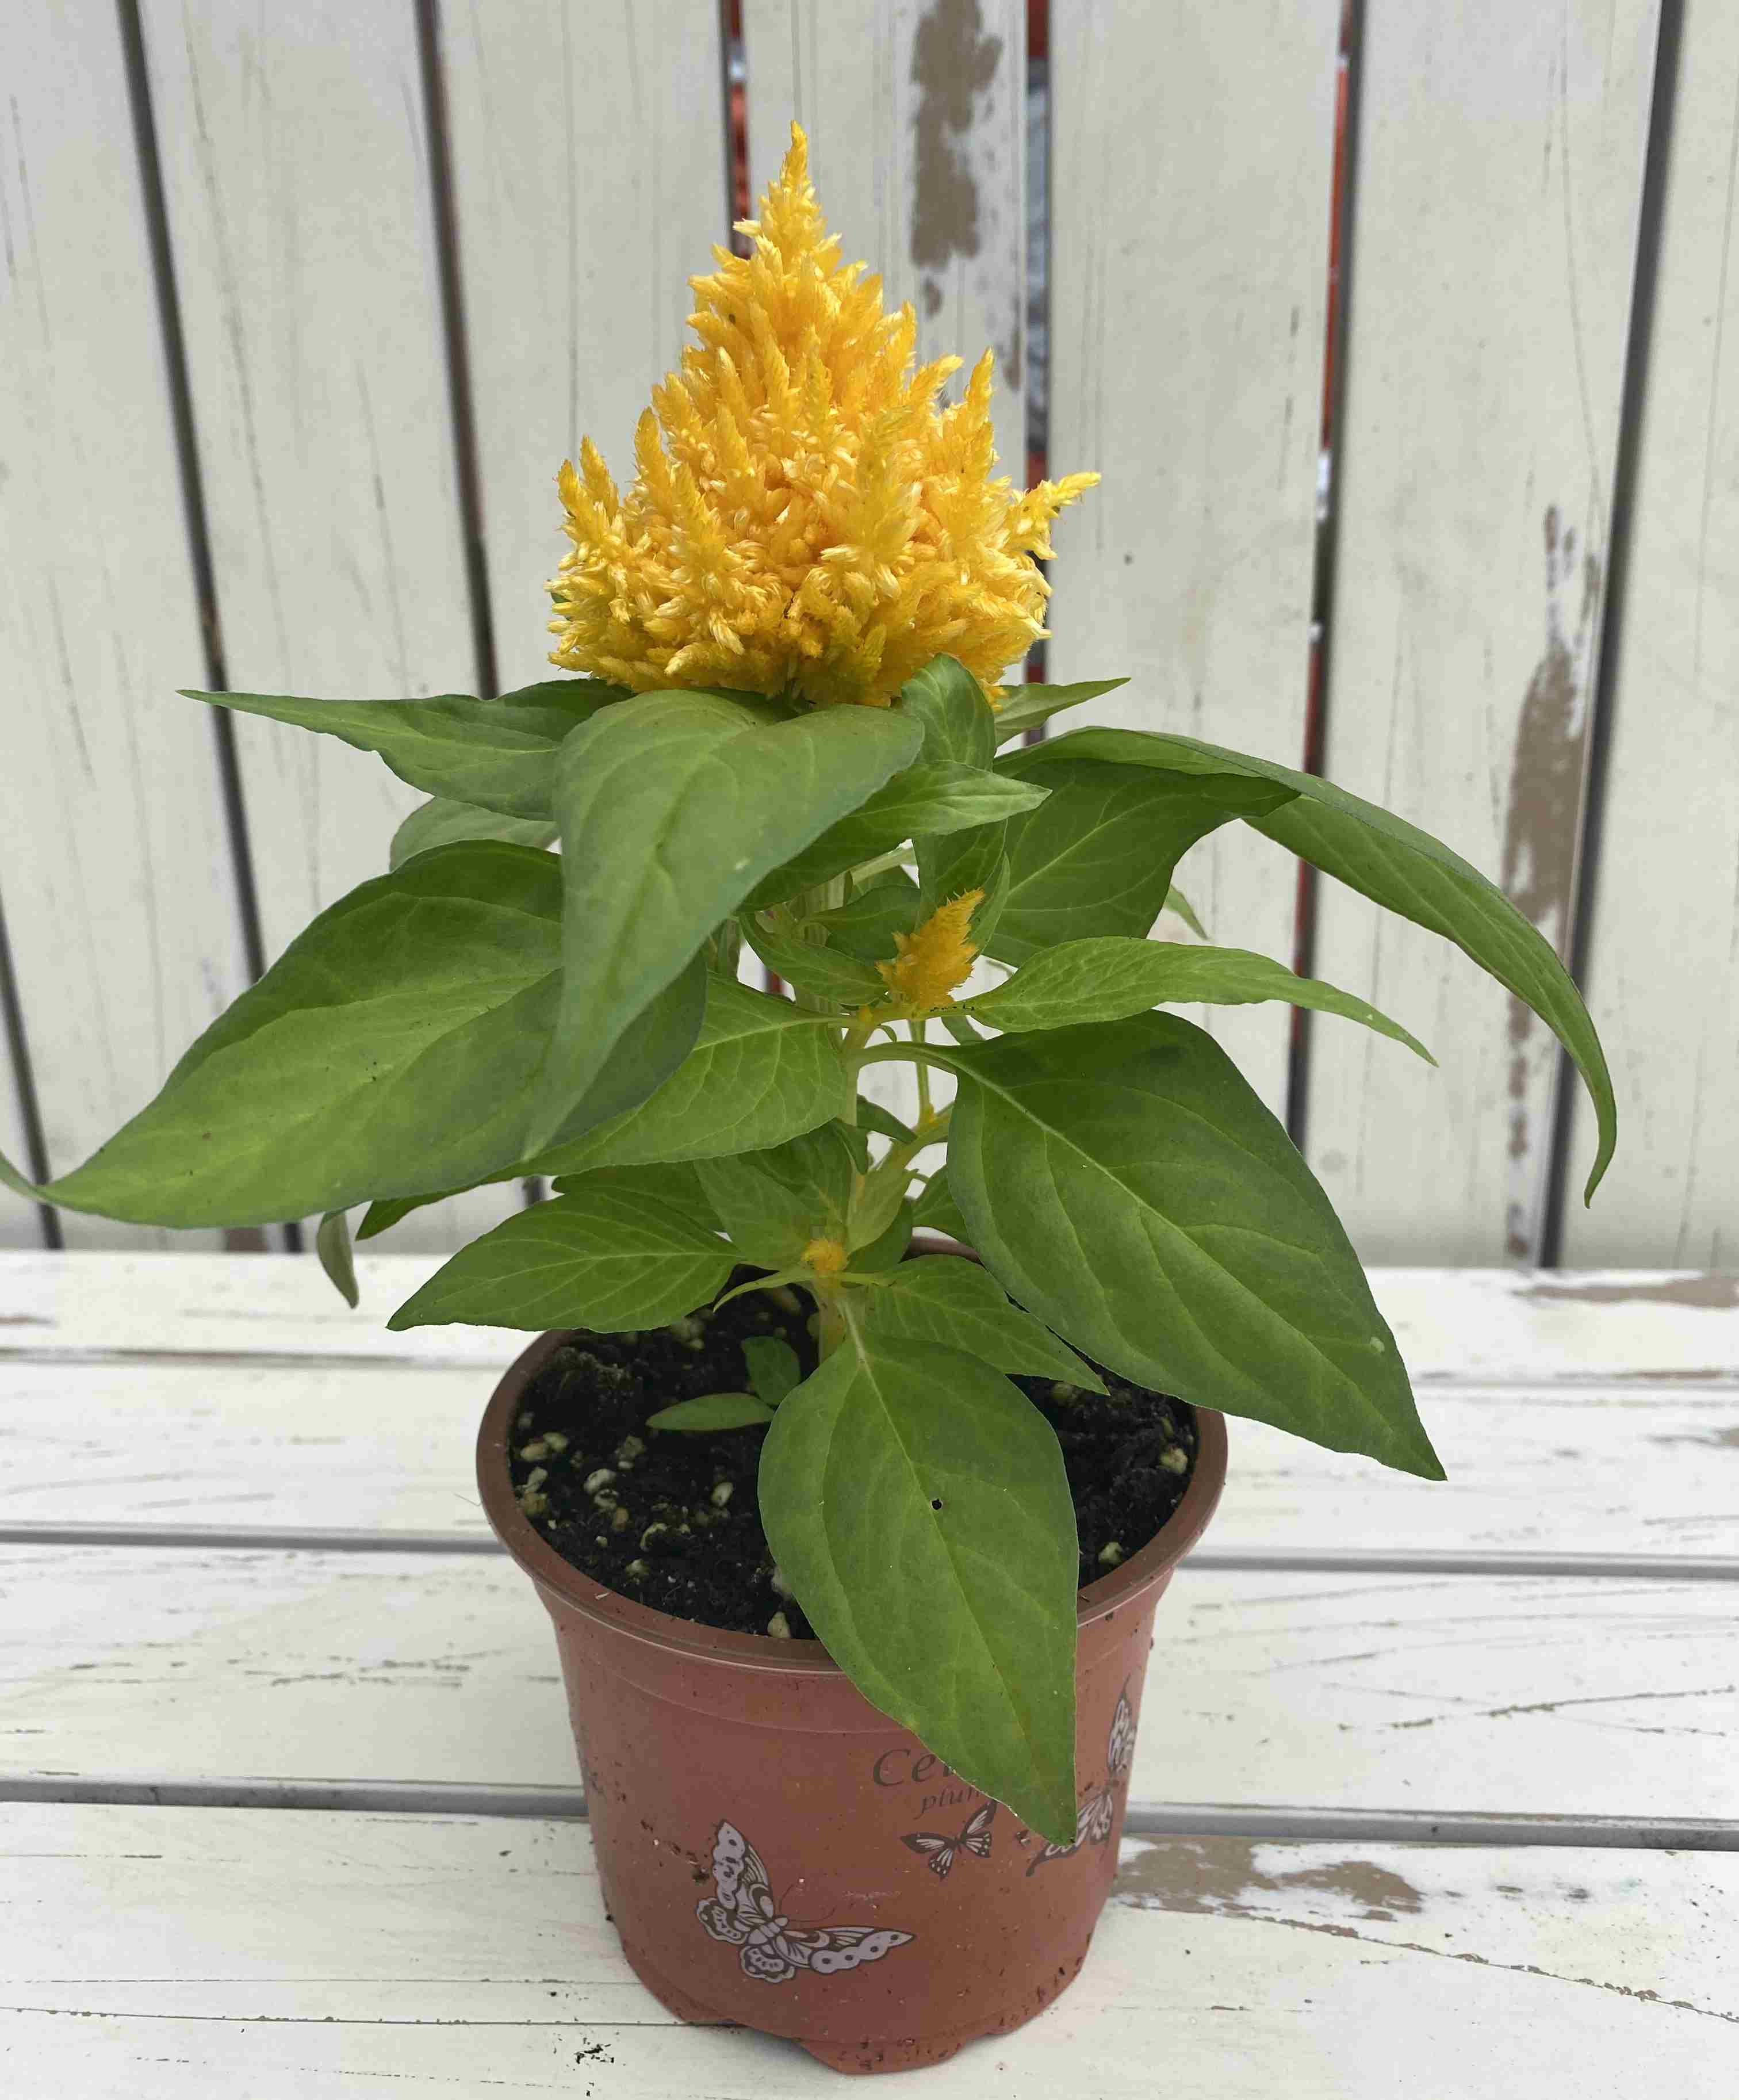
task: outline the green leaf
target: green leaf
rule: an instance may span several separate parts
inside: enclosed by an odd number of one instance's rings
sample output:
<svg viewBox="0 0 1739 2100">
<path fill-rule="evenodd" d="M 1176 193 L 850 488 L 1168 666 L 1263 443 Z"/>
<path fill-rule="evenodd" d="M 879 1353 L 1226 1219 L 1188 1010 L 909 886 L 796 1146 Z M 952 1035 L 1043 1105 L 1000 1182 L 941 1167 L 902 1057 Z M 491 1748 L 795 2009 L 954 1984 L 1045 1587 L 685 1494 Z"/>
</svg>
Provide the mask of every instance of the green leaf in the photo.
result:
<svg viewBox="0 0 1739 2100">
<path fill-rule="evenodd" d="M 1043 794 L 1033 795 L 1031 783 L 955 762 L 911 765 L 818 838 L 804 853 L 787 860 L 759 881 L 747 899 L 751 910 L 786 900 L 896 847 L 908 839 L 948 832 L 1000 819 L 1037 807 Z M 915 735 L 918 725 L 904 714 L 888 717 L 874 709 L 835 708 L 828 714 L 867 714 L 876 718 L 896 720 Z"/>
<path fill-rule="evenodd" d="M 0 1185 L 25 1200 L 33 1202 L 51 1201 L 46 1189 L 33 1181 L 3 1155 L 0 1154 Z"/>
<path fill-rule="evenodd" d="M 1066 1843 L 1076 1835 L 1074 1676 L 1078 1547 L 1072 1504 L 1057 1438 L 1043 1418 L 1006 1379 L 962 1349 L 855 1331 L 780 1408 L 761 1450 L 759 1507 L 771 1551 L 829 1652 L 876 1707 L 916 1733 L 966 1782 L 999 1798 L 1045 1837 Z"/>
<path fill-rule="evenodd" d="M 952 656 L 939 655 L 900 688 L 897 704 L 901 711 L 920 722 L 924 735 L 923 756 L 927 761 L 988 768 L 995 757 L 999 719 L 975 676 Z"/>
<path fill-rule="evenodd" d="M 965 1013 L 957 1008 L 943 1008 L 935 1017 L 957 1043 L 969 1044 L 984 1039 L 982 1031 L 976 1028 Z"/>
<path fill-rule="evenodd" d="M 989 1271 L 966 1256 L 934 1255 L 905 1261 L 893 1272 L 889 1283 L 870 1294 L 865 1322 L 869 1332 L 945 1343 L 962 1348 L 1002 1373 L 1062 1380 L 1100 1395 L 1107 1390 L 1094 1369 L 1038 1320 L 1014 1304 Z"/>
<path fill-rule="evenodd" d="M 534 1088 L 561 1105 L 561 1121 L 575 1132 L 636 1101 L 680 1064 L 699 1030 L 705 986 L 698 964 L 650 1006 L 610 1061 L 575 1078 L 552 1038 L 560 983 L 561 870 L 553 856 L 504 844 L 482 842 L 440 848 L 360 887 L 324 912 L 184 1055 L 157 1098 L 86 1162 L 52 1186 L 51 1201 L 117 1218 L 177 1225 L 258 1224 L 337 1210 L 372 1199 L 430 1196 L 470 1187 L 513 1167 L 526 1156 Z"/>
<path fill-rule="evenodd" d="M 324 1215 L 316 1231 L 315 1248 L 323 1271 L 353 1310 L 360 1304 L 346 1212 L 339 1210 Z"/>
<path fill-rule="evenodd" d="M 1174 885 L 1169 889 L 1163 908 L 1174 914 L 1201 940 L 1207 941 L 1209 938 L 1203 924 L 1184 893 Z"/>
<path fill-rule="evenodd" d="M 673 1404 L 647 1417 L 648 1426 L 654 1429 L 694 1432 L 711 1432 L 767 1424 L 773 1419 L 773 1409 L 764 1401 L 748 1394 L 719 1393 L 702 1396 Z"/>
<path fill-rule="evenodd" d="M 773 1148 L 751 1154 L 698 1161 L 697 1172 L 741 1258 L 769 1268 L 782 1268 L 799 1260 L 812 1240 L 824 1237 L 843 1241 L 855 1173 L 851 1147 L 837 1126 L 826 1126 Z"/>
<path fill-rule="evenodd" d="M 461 1191 L 447 1190 L 416 1197 L 377 1200 L 370 1203 L 354 1237 L 359 1242 L 372 1239 L 390 1230 L 407 1215 L 421 1208 L 444 1200 Z"/>
<path fill-rule="evenodd" d="M 837 1021 L 713 976 L 707 982 L 705 1012 L 694 1048 L 680 1066 L 637 1107 L 542 1155 L 524 1170 L 562 1176 L 596 1167 L 685 1159 L 763 1149 L 852 1112 L 855 1087 L 839 1049 Z"/>
<path fill-rule="evenodd" d="M 859 1096 L 856 1104 L 856 1121 L 863 1128 L 888 1138 L 896 1144 L 911 1144 L 916 1142 L 915 1132 L 885 1107 L 866 1096 Z"/>
<path fill-rule="evenodd" d="M 1012 1296 L 1100 1362 L 1145 1386 L 1289 1430 L 1332 1449 L 1359 1451 L 1426 1478 L 1443 1476 L 1417 1415 L 1403 1363 L 1332 1207 L 1280 1127 L 1210 1036 L 1178 1017 L 1151 1015 L 927 1053 L 962 1080 L 950 1123 L 949 1181 L 981 1256 Z"/>
<path fill-rule="evenodd" d="M 563 743 L 556 769 L 565 880 L 564 983 L 556 1036 L 560 1069 L 590 1079 L 636 1014 L 689 963 L 715 924 L 733 912 L 763 874 L 808 844 L 909 761 L 920 738 L 918 726 L 884 710 L 843 706 L 773 721 L 738 703 L 700 693 L 652 693 L 603 711 Z M 534 1113 L 534 1142 L 552 1141 L 562 1118 L 560 1095 L 549 1091 Z"/>
<path fill-rule="evenodd" d="M 581 1193 L 588 1189 L 607 1188 L 650 1193 L 718 1234 L 723 1229 L 695 1168 L 688 1162 L 643 1163 L 630 1167 L 603 1167 L 556 1177 L 552 1185 L 556 1196 Z"/>
<path fill-rule="evenodd" d="M 1068 940 L 1103 935 L 1146 936 L 1164 905 L 1177 862 L 1191 845 L 1234 818 L 1261 816 L 1292 798 L 1290 791 L 1230 771 L 1204 776 L 1157 772 L 1068 755 L 1078 738 L 1072 736 L 1012 753 L 998 761 L 998 770 L 1043 781 L 1054 791 L 1042 808 L 1007 823 L 1006 846 L 1011 866 L 1011 885 L 988 951 L 1001 959 L 1019 963 L 1043 947 Z"/>
<path fill-rule="evenodd" d="M 997 742 L 1004 743 L 1035 727 L 1058 712 L 1112 691 L 1129 682 L 1127 677 L 1067 685 L 1026 684 L 1006 689 L 997 713 Z"/>
<path fill-rule="evenodd" d="M 891 1223 L 877 1239 L 852 1252 L 850 1267 L 854 1274 L 879 1273 L 895 1268 L 904 1258 L 911 1239 L 914 1222 L 914 1206 L 909 1202 L 902 1202 Z"/>
<path fill-rule="evenodd" d="M 390 849 L 390 868 L 396 870 L 414 855 L 448 844 L 478 840 L 497 840 L 531 848 L 547 847 L 557 838 L 557 827 L 553 818 L 515 817 L 455 801 L 438 798 L 426 802 L 404 819 L 394 835 Z"/>
<path fill-rule="evenodd" d="M 715 1295 L 735 1265 L 732 1252 L 709 1229 L 669 1202 L 651 1185 L 636 1190 L 622 1180 L 597 1176 L 573 1192 L 519 1212 L 459 1252 L 390 1317 L 390 1329 L 462 1322 L 537 1330 L 578 1327 L 606 1332 L 636 1330 L 667 1323 Z"/>
<path fill-rule="evenodd" d="M 1012 886 L 1012 867 L 1007 849 L 1008 826 L 999 823 L 919 843 L 921 916 L 927 916 L 949 901 L 976 888 L 985 893 L 972 915 L 969 933 L 981 954 L 992 946 Z"/>
<path fill-rule="evenodd" d="M 628 697 L 626 689 L 582 679 L 544 682 L 490 701 L 451 694 L 422 699 L 353 701 L 189 690 L 183 696 L 337 737 L 357 749 L 378 754 L 397 776 L 427 793 L 523 818 L 549 818 L 553 814 L 554 759 L 557 748 L 578 723 Z"/>
<path fill-rule="evenodd" d="M 882 1001 L 887 995 L 887 986 L 872 965 L 844 951 L 801 940 L 792 934 L 768 926 L 757 915 L 745 913 L 740 921 L 746 940 L 764 963 L 780 977 L 800 990 L 847 1008 Z"/>
<path fill-rule="evenodd" d="M 1166 1003 L 1233 1004 L 1278 999 L 1351 1018 L 1410 1048 L 1429 1063 L 1436 1060 L 1409 1032 L 1364 1000 L 1315 979 L 1302 979 L 1276 961 L 1255 952 L 1106 936 L 1041 951 L 1002 984 L 962 1004 L 975 1018 L 1008 1032 L 1036 1030 L 1121 1019 Z"/>
<path fill-rule="evenodd" d="M 751 1336 L 742 1344 L 752 1388 L 768 1409 L 776 1408 L 802 1380 L 803 1372 L 796 1353 L 788 1343 L 776 1336 Z"/>
<path fill-rule="evenodd" d="M 1204 774 L 1236 772 L 1287 788 L 1292 795 L 1270 812 L 1245 818 L 1266 836 L 1389 910 L 1449 939 L 1547 1023 L 1578 1065 L 1596 1110 L 1599 1134 L 1597 1155 L 1584 1191 L 1590 1201 L 1612 1157 L 1616 1140 L 1616 1106 L 1604 1054 L 1581 995 L 1550 944 L 1486 876 L 1431 835 L 1321 779 L 1186 738 L 1115 730 L 1083 730 L 1048 748 L 1058 754 L 1074 750 L 1094 761 Z"/>
<path fill-rule="evenodd" d="M 918 886 L 902 869 L 887 869 L 857 887 L 845 905 L 808 915 L 803 924 L 824 931 L 830 944 L 868 962 L 892 958 L 896 951 L 896 933 L 911 933 L 922 915 Z"/>
<path fill-rule="evenodd" d="M 914 1228 L 951 1238 L 963 1246 L 971 1246 L 971 1231 L 953 1196 L 945 1166 L 934 1174 L 914 1206 Z"/>
<path fill-rule="evenodd" d="M 850 1207 L 846 1238 L 847 1247 L 853 1251 L 878 1244 L 895 1223 L 906 1202 L 906 1193 L 911 1176 L 910 1167 L 885 1162 L 859 1180 Z"/>
</svg>

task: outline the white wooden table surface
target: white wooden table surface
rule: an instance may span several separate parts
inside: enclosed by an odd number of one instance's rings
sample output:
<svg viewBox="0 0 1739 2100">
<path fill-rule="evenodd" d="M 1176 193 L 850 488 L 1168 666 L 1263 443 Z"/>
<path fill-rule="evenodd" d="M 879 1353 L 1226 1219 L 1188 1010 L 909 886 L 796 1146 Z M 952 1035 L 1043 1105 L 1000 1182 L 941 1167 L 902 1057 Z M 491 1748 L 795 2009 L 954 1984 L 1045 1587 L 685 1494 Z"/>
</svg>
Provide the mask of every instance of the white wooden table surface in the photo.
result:
<svg viewBox="0 0 1739 2100">
<path fill-rule="evenodd" d="M 349 1315 L 308 1260 L 205 1254 L 0 1256 L 0 2092 L 10 2100 L 401 2100 L 404 2093 L 758 2097 L 830 2091 L 834 2077 L 794 2047 L 741 2032 L 676 2027 L 626 1969 L 600 1904 L 552 1640 L 528 1586 L 491 1545 L 469 1483 L 475 1420 L 512 1338 L 459 1327 L 390 1335 L 378 1321 L 434 1264 L 423 1255 L 363 1260 L 363 1312 Z M 1163 1603 L 1120 1878 L 1082 1980 L 1031 2027 L 905 2079 L 930 2096 L 1190 2093 L 1220 2100 L 1446 2100 L 1525 2092 L 1534 2100 L 1734 2100 L 1739 2062 L 1739 1284 L 1710 1277 L 1386 1271 L 1374 1277 L 1452 1480 L 1428 1487 L 1238 1423 L 1222 1514 Z"/>
</svg>

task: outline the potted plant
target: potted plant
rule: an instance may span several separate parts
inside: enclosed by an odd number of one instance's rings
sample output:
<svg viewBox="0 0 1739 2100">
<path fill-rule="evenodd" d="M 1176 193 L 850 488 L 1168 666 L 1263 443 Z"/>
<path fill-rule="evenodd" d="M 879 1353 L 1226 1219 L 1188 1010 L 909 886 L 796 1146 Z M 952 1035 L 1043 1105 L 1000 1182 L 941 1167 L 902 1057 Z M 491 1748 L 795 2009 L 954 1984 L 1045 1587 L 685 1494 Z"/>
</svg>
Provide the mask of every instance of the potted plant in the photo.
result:
<svg viewBox="0 0 1739 2100">
<path fill-rule="evenodd" d="M 826 238 L 797 132 L 742 258 L 694 282 L 698 345 L 654 395 L 625 496 L 590 443 L 560 478 L 572 548 L 554 585 L 557 679 L 502 697 L 353 701 L 196 695 L 344 739 L 432 796 L 394 837 L 389 871 L 325 911 L 178 1063 L 158 1097 L 83 1166 L 31 1195 L 119 1219 L 200 1227 L 321 1215 L 321 1258 L 354 1303 L 346 1212 L 367 1202 L 363 1238 L 454 1190 L 544 1175 L 556 1193 L 464 1247 L 392 1317 L 544 1330 L 500 1383 L 478 1445 L 485 1507 L 556 1620 L 607 1897 L 630 1959 L 668 2005 L 788 2034 L 844 2068 L 921 2063 L 1031 2015 L 1075 1973 L 1110 1882 L 1156 1598 L 1218 1494 L 1228 1412 L 1440 1479 L 1398 1353 L 1333 1211 L 1286 1135 L 1210 1037 L 1164 1005 L 1289 999 L 1420 1044 L 1367 1003 L 1244 951 L 1148 938 L 1187 846 L 1235 819 L 1461 947 L 1553 1027 L 1599 1109 L 1598 1181 L 1614 1143 L 1612 1088 L 1583 1001 L 1547 943 L 1477 871 L 1418 829 L 1311 776 L 1175 735 L 1088 727 L 1028 744 L 1023 733 L 1112 686 L 998 685 L 1041 631 L 1050 523 L 1095 476 L 1013 492 L 993 477 L 988 355 L 953 406 L 940 405 L 953 359 L 913 372 L 914 325 Z M 898 1119 L 859 1092 L 865 1071 L 892 1060 L 916 1068 L 916 1117 Z M 738 982 L 745 942 L 797 996 L 780 999 Z M 980 957 L 1003 974 L 969 991 Z"/>
</svg>

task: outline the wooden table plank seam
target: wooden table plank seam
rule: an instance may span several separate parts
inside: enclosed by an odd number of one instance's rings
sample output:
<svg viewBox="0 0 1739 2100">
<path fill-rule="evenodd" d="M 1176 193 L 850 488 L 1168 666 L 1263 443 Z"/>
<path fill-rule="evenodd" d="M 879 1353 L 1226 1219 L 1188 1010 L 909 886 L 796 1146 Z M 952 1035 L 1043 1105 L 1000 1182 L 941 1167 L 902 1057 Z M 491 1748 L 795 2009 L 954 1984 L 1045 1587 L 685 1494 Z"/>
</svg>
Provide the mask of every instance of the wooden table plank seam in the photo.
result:
<svg viewBox="0 0 1739 2100">
<path fill-rule="evenodd" d="M 1311 1548 L 1222 1548 L 1203 1546 L 1186 1556 L 1179 1568 L 1217 1572 L 1544 1577 L 1578 1580 L 1739 1581 L 1739 1556 L 1613 1555 Z M 504 1551 L 491 1534 L 407 1531 L 66 1523 L 28 1521 L 0 1524 L 0 1545 L 301 1552 L 443 1554 L 499 1558 Z"/>
<path fill-rule="evenodd" d="M 1403 1809 L 1332 1810 L 1282 1803 L 1174 1803 L 1135 1798 L 1128 1804 L 1124 1826 L 1125 1836 L 1227 1838 L 1278 1842 L 1398 1842 L 1448 1846 L 1690 1852 L 1739 1852 L 1739 1820 L 1706 1818 L 1469 1814 Z M 489 1785 L 293 1780 L 240 1776 L 192 1781 L 138 1774 L 75 1779 L 45 1775 L 0 1776 L 0 1804 L 250 1810 L 267 1813 L 325 1813 L 376 1816 L 586 1821 L 588 1811 L 583 1787 L 500 1787 Z"/>
</svg>

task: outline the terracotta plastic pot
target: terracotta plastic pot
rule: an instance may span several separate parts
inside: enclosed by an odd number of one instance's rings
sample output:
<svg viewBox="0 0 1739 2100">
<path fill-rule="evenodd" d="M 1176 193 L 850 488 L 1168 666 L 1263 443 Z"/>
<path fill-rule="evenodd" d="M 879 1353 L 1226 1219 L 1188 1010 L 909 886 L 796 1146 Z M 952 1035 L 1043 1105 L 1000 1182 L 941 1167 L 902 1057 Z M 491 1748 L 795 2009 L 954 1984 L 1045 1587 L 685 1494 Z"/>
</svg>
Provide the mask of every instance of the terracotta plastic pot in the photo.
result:
<svg viewBox="0 0 1739 2100">
<path fill-rule="evenodd" d="M 1151 1543 L 1079 1594 L 1077 1767 L 1081 1796 L 1074 1843 L 1055 1847 L 963 1781 L 860 1694 L 818 1643 L 721 1631 L 661 1613 L 610 1591 L 562 1560 L 521 1512 L 511 1487 L 507 1449 L 526 1385 L 566 1336 L 552 1333 L 527 1348 L 498 1385 L 480 1431 L 478 1476 L 486 1512 L 499 1538 L 535 1583 L 555 1624 L 605 1904 L 633 1970 L 668 2010 L 692 2023 L 734 2023 L 796 2040 L 821 2061 L 841 2071 L 890 2071 L 943 2061 L 969 2040 L 1015 2027 L 1049 2004 L 1078 1973 L 1113 1877 L 1155 1608 L 1175 1566 L 1210 1520 L 1225 1478 L 1226 1443 L 1222 1417 L 1197 1410 L 1200 1453 L 1183 1502 Z"/>
</svg>

